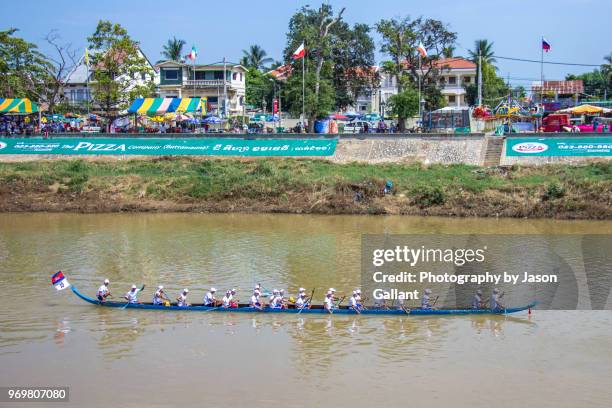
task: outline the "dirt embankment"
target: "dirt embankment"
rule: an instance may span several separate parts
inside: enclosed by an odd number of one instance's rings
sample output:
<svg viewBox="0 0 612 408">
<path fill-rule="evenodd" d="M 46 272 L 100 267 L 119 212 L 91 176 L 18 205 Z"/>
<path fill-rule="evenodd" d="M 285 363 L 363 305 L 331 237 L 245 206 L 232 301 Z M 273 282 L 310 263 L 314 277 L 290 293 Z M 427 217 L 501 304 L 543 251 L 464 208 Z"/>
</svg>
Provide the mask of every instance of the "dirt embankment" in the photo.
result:
<svg viewBox="0 0 612 408">
<path fill-rule="evenodd" d="M 367 165 L 362 163 L 336 164 L 320 160 L 264 159 L 245 161 L 234 160 L 161 159 L 120 162 L 55 161 L 0 164 L 0 212 L 40 211 L 85 212 L 153 211 L 158 212 L 268 212 L 334 214 L 383 214 L 590 219 L 612 219 L 612 180 L 610 164 L 598 163 L 581 166 L 562 165 L 531 167 L 485 168 L 461 165 L 450 166 L 410 164 Z M 383 188 L 388 180 L 394 184 L 391 194 L 383 194 Z"/>
</svg>

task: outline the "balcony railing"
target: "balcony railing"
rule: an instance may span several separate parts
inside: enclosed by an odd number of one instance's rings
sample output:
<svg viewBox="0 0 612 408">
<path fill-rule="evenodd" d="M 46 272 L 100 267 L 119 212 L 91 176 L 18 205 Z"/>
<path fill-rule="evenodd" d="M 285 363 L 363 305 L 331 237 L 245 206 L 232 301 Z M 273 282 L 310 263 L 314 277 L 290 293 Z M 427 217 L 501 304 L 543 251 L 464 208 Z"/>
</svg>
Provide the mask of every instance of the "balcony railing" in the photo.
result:
<svg viewBox="0 0 612 408">
<path fill-rule="evenodd" d="M 192 86 L 199 87 L 214 87 L 223 86 L 224 84 L 223 79 L 216 79 L 214 80 L 188 80 L 183 83 L 186 84 L 184 85 L 194 87 Z M 229 80 L 224 83 L 229 87 L 231 84 Z"/>
</svg>

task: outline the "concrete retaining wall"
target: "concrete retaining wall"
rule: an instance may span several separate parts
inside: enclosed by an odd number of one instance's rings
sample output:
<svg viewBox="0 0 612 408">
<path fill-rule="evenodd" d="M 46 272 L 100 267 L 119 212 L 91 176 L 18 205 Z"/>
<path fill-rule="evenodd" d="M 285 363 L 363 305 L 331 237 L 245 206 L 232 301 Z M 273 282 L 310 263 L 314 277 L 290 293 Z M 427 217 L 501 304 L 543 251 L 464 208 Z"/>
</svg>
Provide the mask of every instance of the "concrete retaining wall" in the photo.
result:
<svg viewBox="0 0 612 408">
<path fill-rule="evenodd" d="M 407 162 L 439 163 L 443 164 L 462 163 L 477 165 L 482 163 L 486 143 L 484 136 L 424 136 L 408 136 L 376 137 L 361 139 L 340 139 L 334 155 L 331 160 L 337 162 L 363 161 L 370 163 Z"/>
</svg>

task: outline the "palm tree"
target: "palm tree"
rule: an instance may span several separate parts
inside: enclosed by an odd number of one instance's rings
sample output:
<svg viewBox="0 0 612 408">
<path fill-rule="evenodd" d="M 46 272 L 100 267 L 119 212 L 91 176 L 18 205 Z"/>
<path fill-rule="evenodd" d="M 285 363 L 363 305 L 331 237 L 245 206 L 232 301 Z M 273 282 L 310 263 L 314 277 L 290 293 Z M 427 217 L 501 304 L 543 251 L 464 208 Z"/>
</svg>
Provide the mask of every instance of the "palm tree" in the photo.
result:
<svg viewBox="0 0 612 408">
<path fill-rule="evenodd" d="M 469 52 L 470 57 L 473 62 L 478 63 L 479 54 L 482 58 L 483 63 L 492 65 L 497 61 L 494 57 L 493 46 L 494 43 L 489 41 L 485 39 L 480 39 L 475 41 L 475 47 L 473 51 L 471 49 Z"/>
<path fill-rule="evenodd" d="M 180 40 L 175 37 L 171 38 L 173 39 L 168 39 L 167 43 L 163 46 L 163 50 L 161 53 L 166 59 L 176 61 L 180 61 L 183 53 L 183 48 L 186 43 L 184 40 Z"/>
<path fill-rule="evenodd" d="M 450 45 L 442 49 L 442 54 L 444 58 L 451 58 L 454 56 L 454 52 L 456 49 L 456 47 L 452 45 Z"/>
<path fill-rule="evenodd" d="M 248 50 L 242 50 L 243 54 L 241 61 L 245 63 L 248 68 L 263 69 L 265 65 L 273 61 L 273 59 L 268 57 L 266 52 L 260 46 L 256 45 L 251 45 Z"/>
</svg>

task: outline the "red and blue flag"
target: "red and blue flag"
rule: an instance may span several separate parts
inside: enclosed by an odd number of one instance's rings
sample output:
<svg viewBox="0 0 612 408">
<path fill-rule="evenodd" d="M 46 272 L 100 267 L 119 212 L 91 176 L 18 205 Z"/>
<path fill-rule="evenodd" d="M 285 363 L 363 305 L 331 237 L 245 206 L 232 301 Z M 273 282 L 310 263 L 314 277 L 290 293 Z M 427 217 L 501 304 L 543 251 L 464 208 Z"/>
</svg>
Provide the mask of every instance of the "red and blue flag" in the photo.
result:
<svg viewBox="0 0 612 408">
<path fill-rule="evenodd" d="M 543 37 L 542 42 L 542 48 L 545 52 L 549 52 L 551 50 L 551 46 L 549 42 L 545 39 Z"/>
<path fill-rule="evenodd" d="M 69 282 L 67 280 L 63 274 L 61 270 L 51 276 L 51 281 L 54 287 L 58 290 L 62 290 L 70 286 Z"/>
</svg>

